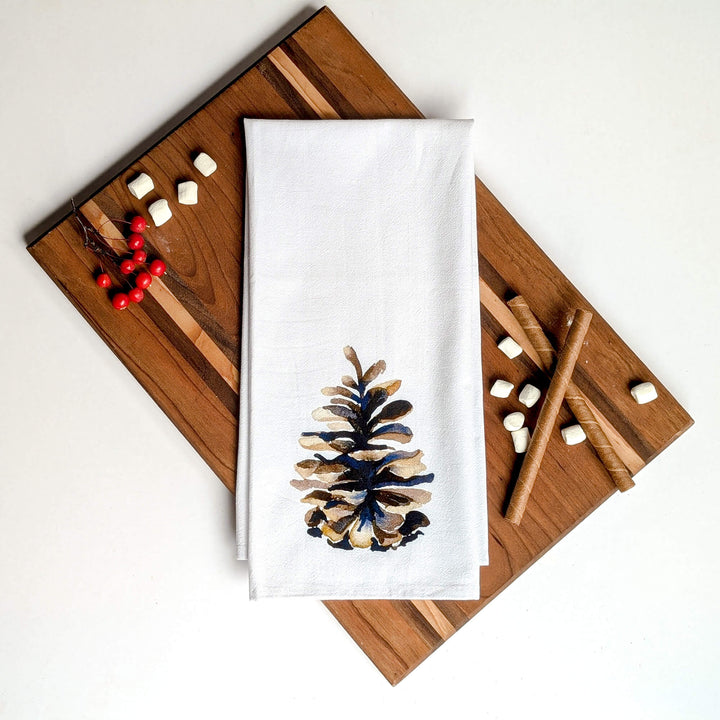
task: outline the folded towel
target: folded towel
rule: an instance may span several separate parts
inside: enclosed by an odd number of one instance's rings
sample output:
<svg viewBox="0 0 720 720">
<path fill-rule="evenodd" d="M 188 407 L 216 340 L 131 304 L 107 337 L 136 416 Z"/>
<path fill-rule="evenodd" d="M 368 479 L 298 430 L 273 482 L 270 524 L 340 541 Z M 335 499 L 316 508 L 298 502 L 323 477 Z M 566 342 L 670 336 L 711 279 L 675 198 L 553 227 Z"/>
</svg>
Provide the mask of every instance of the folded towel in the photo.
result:
<svg viewBox="0 0 720 720">
<path fill-rule="evenodd" d="M 245 120 L 247 179 L 239 454 L 237 486 L 237 557 L 250 559 L 250 597 L 309 596 L 330 599 L 478 599 L 480 566 L 488 561 L 474 177 L 470 121 L 414 120 L 303 121 Z"/>
</svg>

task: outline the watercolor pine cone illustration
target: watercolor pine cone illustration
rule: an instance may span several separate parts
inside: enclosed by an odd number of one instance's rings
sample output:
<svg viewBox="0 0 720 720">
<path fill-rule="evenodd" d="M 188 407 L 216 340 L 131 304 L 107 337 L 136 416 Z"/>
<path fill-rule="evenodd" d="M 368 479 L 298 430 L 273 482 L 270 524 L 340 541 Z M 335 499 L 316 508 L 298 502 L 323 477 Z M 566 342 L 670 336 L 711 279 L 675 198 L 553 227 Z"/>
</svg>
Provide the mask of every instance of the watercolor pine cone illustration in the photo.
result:
<svg viewBox="0 0 720 720">
<path fill-rule="evenodd" d="M 421 462 L 422 450 L 403 451 L 388 443 L 407 444 L 414 437 L 409 427 L 397 421 L 412 411 L 412 405 L 404 400 L 387 401 L 401 387 L 400 379 L 373 383 L 386 368 L 385 361 L 379 360 L 364 371 L 353 348 L 347 345 L 343 352 L 354 368 L 357 377 L 343 376 L 341 386 L 325 387 L 321 393 L 331 397 L 329 404 L 315 410 L 311 417 L 328 425 L 328 431 L 302 433 L 298 443 L 308 450 L 322 451 L 296 464 L 295 468 L 302 478 L 290 482 L 298 490 L 311 490 L 301 501 L 311 506 L 304 518 L 310 535 L 326 539 L 331 546 L 344 549 L 363 548 L 379 551 L 398 548 L 415 539 L 430 522 L 426 515 L 417 509 L 430 500 L 431 492 L 414 486 L 432 482 L 434 474 L 421 474 L 427 467 Z"/>
</svg>

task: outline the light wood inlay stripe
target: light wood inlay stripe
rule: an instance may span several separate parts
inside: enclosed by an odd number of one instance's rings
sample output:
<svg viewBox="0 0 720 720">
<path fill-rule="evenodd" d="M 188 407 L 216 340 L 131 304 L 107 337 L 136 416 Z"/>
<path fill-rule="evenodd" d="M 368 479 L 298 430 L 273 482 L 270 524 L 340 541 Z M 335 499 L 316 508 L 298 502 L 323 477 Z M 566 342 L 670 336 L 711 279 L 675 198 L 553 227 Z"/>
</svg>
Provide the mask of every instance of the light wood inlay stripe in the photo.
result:
<svg viewBox="0 0 720 720">
<path fill-rule="evenodd" d="M 412 603 L 416 608 L 430 624 L 437 633 L 445 640 L 453 634 L 456 630 L 452 623 L 448 619 L 439 609 L 434 602 L 427 600 L 413 600 Z"/>
<path fill-rule="evenodd" d="M 340 115 L 335 110 L 281 48 L 277 47 L 267 56 L 272 63 L 319 116 L 324 119 L 339 119 Z"/>
<path fill-rule="evenodd" d="M 578 389 L 579 395 L 583 398 L 610 442 L 615 451 L 632 474 L 639 472 L 646 464 L 640 455 L 636 453 L 619 432 L 600 412 L 597 408 L 582 391 Z"/>
<path fill-rule="evenodd" d="M 526 334 L 508 307 L 493 291 L 487 283 L 481 277 L 480 282 L 481 304 L 502 326 L 513 339 L 518 343 L 537 366 L 542 369 L 543 365 L 538 354 L 530 342 Z M 631 473 L 636 473 L 646 465 L 643 459 L 589 399 L 582 391 L 578 390 L 579 394 L 585 401 L 613 446 L 616 452 Z"/>
<path fill-rule="evenodd" d="M 529 341 L 526 334 L 509 308 L 494 292 L 482 277 L 480 279 L 480 298 L 482 306 L 484 306 L 506 331 L 523 349 L 523 350 L 539 368 L 543 367 L 539 356 L 535 349 Z"/>
<path fill-rule="evenodd" d="M 152 296 L 215 369 L 236 394 L 239 389 L 239 370 L 222 351 L 213 340 L 202 328 L 161 279 L 156 277 L 150 287 L 144 291 Z M 89 222 L 107 239 L 108 243 L 117 254 L 124 254 L 127 250 L 124 235 L 104 213 L 94 201 L 88 201 L 79 209 Z"/>
</svg>

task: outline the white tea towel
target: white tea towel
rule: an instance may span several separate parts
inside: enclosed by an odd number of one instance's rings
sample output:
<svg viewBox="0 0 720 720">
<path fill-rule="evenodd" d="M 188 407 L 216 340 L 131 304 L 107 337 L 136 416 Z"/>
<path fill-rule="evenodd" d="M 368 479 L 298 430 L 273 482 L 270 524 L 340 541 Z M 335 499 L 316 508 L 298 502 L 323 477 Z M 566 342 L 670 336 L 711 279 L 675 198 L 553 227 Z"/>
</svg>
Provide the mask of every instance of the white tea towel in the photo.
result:
<svg viewBox="0 0 720 720">
<path fill-rule="evenodd" d="M 480 565 L 488 563 L 474 176 L 471 143 L 472 121 L 418 120 L 318 121 L 245 120 L 247 166 L 246 229 L 237 510 L 238 556 L 250 558 L 250 598 L 284 595 L 344 599 L 478 599 Z"/>
</svg>

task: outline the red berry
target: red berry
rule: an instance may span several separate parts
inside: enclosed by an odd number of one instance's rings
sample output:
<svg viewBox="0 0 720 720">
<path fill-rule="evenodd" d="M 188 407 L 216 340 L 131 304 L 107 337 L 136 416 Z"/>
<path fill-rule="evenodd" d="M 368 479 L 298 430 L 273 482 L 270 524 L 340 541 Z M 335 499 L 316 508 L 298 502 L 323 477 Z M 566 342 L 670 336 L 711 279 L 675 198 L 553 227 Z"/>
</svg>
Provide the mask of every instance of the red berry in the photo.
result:
<svg viewBox="0 0 720 720">
<path fill-rule="evenodd" d="M 127 308 L 129 303 L 129 298 L 127 294 L 121 292 L 114 295 L 112 299 L 112 304 L 115 309 L 121 310 Z"/>
<path fill-rule="evenodd" d="M 122 273 L 126 275 L 132 273 L 135 269 L 135 263 L 129 259 L 124 259 L 120 264 L 120 269 Z"/>
<path fill-rule="evenodd" d="M 141 216 L 137 215 L 132 218 L 130 222 L 130 228 L 131 232 L 136 233 L 141 233 L 145 231 L 147 227 L 147 223 L 145 219 Z"/>
<path fill-rule="evenodd" d="M 127 241 L 128 248 L 132 250 L 140 250 L 144 245 L 144 238 L 140 234 L 136 233 L 132 233 L 129 237 Z"/>
<path fill-rule="evenodd" d="M 137 264 L 141 264 L 145 262 L 147 258 L 147 254 L 144 250 L 138 249 L 133 253 L 132 260 Z"/>
<path fill-rule="evenodd" d="M 142 289 L 137 287 L 133 287 L 128 293 L 128 297 L 131 302 L 140 303 L 144 297 L 144 293 Z"/>
<path fill-rule="evenodd" d="M 138 274 L 136 278 L 135 283 L 136 287 L 142 289 L 147 289 L 151 285 L 152 281 L 152 277 L 149 272 L 143 271 Z"/>
<path fill-rule="evenodd" d="M 108 274 L 103 272 L 98 275 L 96 279 L 96 283 L 99 287 L 103 288 L 107 288 L 111 286 L 111 279 Z"/>
<path fill-rule="evenodd" d="M 159 277 L 163 275 L 166 271 L 166 265 L 162 260 L 156 259 L 151 262 L 149 270 L 152 275 Z"/>
</svg>

